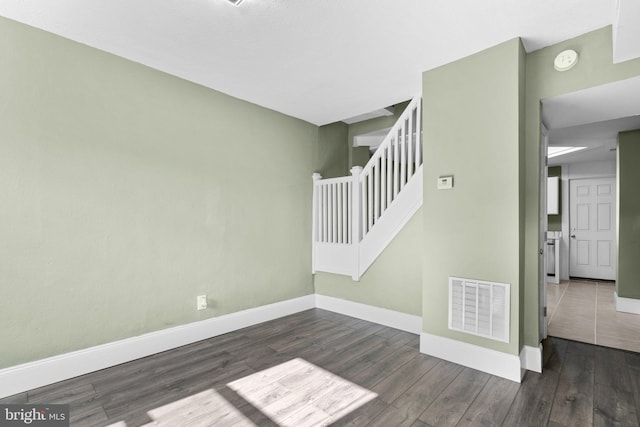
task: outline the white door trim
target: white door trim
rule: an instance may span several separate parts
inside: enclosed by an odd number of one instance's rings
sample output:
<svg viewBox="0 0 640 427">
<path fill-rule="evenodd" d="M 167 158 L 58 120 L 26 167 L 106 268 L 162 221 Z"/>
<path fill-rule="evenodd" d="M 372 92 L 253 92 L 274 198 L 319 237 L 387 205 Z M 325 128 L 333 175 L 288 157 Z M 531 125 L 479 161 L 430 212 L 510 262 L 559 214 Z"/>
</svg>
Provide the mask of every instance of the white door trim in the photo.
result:
<svg viewBox="0 0 640 427">
<path fill-rule="evenodd" d="M 540 151 L 541 160 L 540 167 L 540 189 L 539 234 L 538 238 L 541 258 L 538 263 L 539 301 L 539 339 L 543 341 L 547 336 L 548 319 L 546 312 L 547 299 L 546 294 L 547 270 L 547 253 L 548 249 L 546 239 L 546 234 L 548 227 L 547 204 L 547 195 L 548 159 L 547 155 L 548 149 L 548 131 L 545 125 L 541 122 Z"/>
</svg>

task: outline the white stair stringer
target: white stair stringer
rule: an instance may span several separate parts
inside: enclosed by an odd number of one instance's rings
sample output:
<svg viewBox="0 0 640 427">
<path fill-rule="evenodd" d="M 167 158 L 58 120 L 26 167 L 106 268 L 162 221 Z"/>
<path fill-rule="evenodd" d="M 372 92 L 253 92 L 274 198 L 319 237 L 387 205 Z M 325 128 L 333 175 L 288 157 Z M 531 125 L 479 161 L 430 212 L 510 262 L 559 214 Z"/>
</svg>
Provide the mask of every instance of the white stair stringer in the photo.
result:
<svg viewBox="0 0 640 427">
<path fill-rule="evenodd" d="M 421 164 L 419 167 L 391 205 L 379 219 L 375 226 L 371 230 L 362 240 L 359 245 L 359 266 L 358 277 L 362 276 L 389 244 L 408 222 L 423 203 L 423 167 Z"/>
<path fill-rule="evenodd" d="M 355 278 L 357 276 L 358 250 L 358 245 L 347 244 L 349 245 L 329 243 L 316 243 L 315 254 L 314 270 L 336 274 L 351 276 Z"/>
</svg>

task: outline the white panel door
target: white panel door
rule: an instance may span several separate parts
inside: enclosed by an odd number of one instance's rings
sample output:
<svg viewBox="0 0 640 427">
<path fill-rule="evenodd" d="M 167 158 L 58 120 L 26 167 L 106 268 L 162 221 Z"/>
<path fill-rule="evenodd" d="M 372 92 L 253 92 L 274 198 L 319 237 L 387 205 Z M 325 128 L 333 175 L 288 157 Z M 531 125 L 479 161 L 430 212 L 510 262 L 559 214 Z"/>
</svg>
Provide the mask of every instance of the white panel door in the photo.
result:
<svg viewBox="0 0 640 427">
<path fill-rule="evenodd" d="M 615 206 L 615 178 L 598 178 L 596 179 L 576 179 L 570 181 L 570 276 L 575 277 L 610 280 L 615 280 Z"/>
</svg>

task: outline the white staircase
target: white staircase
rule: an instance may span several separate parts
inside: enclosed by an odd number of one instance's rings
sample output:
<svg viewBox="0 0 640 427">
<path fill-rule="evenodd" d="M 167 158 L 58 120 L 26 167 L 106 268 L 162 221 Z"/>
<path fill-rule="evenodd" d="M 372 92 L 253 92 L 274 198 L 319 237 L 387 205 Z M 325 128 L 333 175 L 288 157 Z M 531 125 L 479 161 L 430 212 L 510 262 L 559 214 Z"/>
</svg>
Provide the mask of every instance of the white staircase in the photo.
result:
<svg viewBox="0 0 640 427">
<path fill-rule="evenodd" d="M 319 174 L 313 174 L 313 190 L 312 273 L 319 271 L 352 276 L 357 281 L 375 260 L 422 204 L 423 177 L 422 172 L 421 103 L 421 97 L 416 97 L 409 104 L 364 168 L 356 167 L 351 169 L 351 176 L 323 180 Z"/>
</svg>

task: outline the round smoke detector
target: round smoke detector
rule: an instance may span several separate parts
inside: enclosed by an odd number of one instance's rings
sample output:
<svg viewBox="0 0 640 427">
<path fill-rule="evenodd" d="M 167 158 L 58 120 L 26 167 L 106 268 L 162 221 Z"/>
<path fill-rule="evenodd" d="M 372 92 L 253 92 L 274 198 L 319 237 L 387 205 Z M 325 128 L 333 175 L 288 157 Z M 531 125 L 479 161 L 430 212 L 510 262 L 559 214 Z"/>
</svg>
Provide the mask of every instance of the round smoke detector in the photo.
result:
<svg viewBox="0 0 640 427">
<path fill-rule="evenodd" d="M 574 50 L 566 50 L 559 53 L 556 57 L 554 61 L 554 68 L 558 71 L 566 71 L 572 68 L 577 64 L 578 60 L 578 53 Z"/>
</svg>

